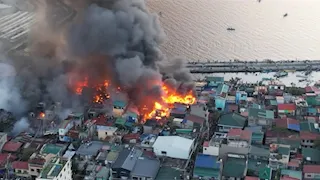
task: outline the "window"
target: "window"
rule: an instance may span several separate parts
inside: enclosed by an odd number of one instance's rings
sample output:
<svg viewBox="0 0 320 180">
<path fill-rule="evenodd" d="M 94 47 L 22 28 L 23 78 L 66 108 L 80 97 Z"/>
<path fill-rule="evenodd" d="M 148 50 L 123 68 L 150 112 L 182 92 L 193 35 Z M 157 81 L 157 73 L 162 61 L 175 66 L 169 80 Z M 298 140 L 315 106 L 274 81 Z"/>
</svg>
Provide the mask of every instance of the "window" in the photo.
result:
<svg viewBox="0 0 320 180">
<path fill-rule="evenodd" d="M 204 150 L 207 150 L 207 148 L 204 148 Z"/>
<path fill-rule="evenodd" d="M 138 180 L 138 177 L 132 177 L 133 180 Z"/>
<path fill-rule="evenodd" d="M 30 170 L 33 172 L 36 170 L 32 169 Z"/>
<path fill-rule="evenodd" d="M 105 135 L 108 135 L 108 132 L 105 132 Z"/>
<path fill-rule="evenodd" d="M 40 169 L 37 169 L 37 173 L 40 173 Z"/>
<path fill-rule="evenodd" d="M 165 151 L 161 151 L 162 156 L 163 155 L 167 155 L 167 152 Z"/>
</svg>

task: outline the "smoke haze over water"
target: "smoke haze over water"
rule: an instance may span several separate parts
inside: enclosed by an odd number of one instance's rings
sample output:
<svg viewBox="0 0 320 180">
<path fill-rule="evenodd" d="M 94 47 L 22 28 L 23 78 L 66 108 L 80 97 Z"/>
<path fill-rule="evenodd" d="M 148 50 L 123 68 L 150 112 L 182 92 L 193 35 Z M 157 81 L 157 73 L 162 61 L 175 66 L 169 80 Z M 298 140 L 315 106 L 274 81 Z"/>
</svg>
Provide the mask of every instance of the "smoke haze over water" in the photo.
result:
<svg viewBox="0 0 320 180">
<path fill-rule="evenodd" d="M 169 67 L 161 64 L 166 57 L 159 49 L 160 45 L 165 39 L 165 35 L 155 14 L 150 14 L 146 8 L 143 0 L 115 0 L 109 2 L 107 8 L 102 8 L 95 4 L 90 5 L 80 12 L 78 18 L 65 29 L 57 32 L 41 30 L 41 35 L 37 36 L 31 36 L 36 45 L 32 47 L 35 56 L 30 59 L 21 60 L 22 57 L 12 57 L 13 65 L 19 73 L 17 74 L 18 80 L 13 83 L 13 87 L 10 83 L 3 87 L 0 82 L 1 90 L 4 94 L 16 93 L 17 101 L 27 105 L 26 110 L 36 105 L 37 102 L 44 101 L 49 103 L 55 101 L 60 101 L 66 109 L 81 105 L 77 98 L 73 96 L 73 92 L 70 92 L 70 77 L 74 77 L 78 80 L 88 77 L 89 83 L 101 83 L 106 79 L 110 81 L 112 85 L 119 86 L 124 90 L 128 97 L 130 102 L 138 107 L 152 102 L 151 99 L 158 99 L 162 93 L 160 88 L 162 80 L 166 78 L 165 82 L 171 86 L 183 90 L 192 90 L 193 86 L 189 73 L 184 69 L 180 60 L 175 64 Z M 0 100 L 0 108 L 7 108 L 12 111 L 12 107 L 5 106 L 6 99 Z M 37 30 L 36 28 L 33 30 L 36 35 Z M 47 28 L 51 26 L 43 26 Z"/>
</svg>

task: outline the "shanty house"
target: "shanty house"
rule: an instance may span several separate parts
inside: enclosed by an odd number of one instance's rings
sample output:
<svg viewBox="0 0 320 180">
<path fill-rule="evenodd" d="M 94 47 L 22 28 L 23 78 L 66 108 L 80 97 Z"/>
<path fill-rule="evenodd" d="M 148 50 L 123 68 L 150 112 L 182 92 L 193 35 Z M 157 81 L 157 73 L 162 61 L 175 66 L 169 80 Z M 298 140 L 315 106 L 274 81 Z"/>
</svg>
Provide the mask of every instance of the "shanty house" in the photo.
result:
<svg viewBox="0 0 320 180">
<path fill-rule="evenodd" d="M 270 110 L 261 109 L 255 108 L 249 108 L 248 113 L 248 122 L 249 126 L 256 126 L 254 125 L 263 126 L 271 126 L 274 120 L 274 112 Z"/>
<path fill-rule="evenodd" d="M 156 177 L 159 171 L 160 167 L 160 161 L 157 159 L 153 159 L 146 157 L 138 157 L 138 159 L 131 173 L 132 180 L 148 179 L 152 180 L 156 179 Z"/>
<path fill-rule="evenodd" d="M 158 136 L 158 137 L 153 145 L 153 148 L 155 155 L 160 156 L 169 157 L 179 159 L 189 159 L 191 153 L 194 147 L 194 140 L 193 140 L 178 136 Z"/>
<path fill-rule="evenodd" d="M 219 86 L 220 84 L 224 83 L 224 77 L 206 77 L 205 80 L 207 82 L 207 86 L 210 87 L 215 88 Z"/>
<path fill-rule="evenodd" d="M 237 91 L 236 94 L 236 104 L 245 104 L 247 101 L 247 93 L 243 91 Z"/>
<path fill-rule="evenodd" d="M 206 179 L 220 179 L 221 173 L 221 164 L 222 164 L 218 158 L 214 156 L 202 154 L 198 154 L 196 158 L 196 159 L 193 172 L 193 177 L 197 178 Z"/>
<path fill-rule="evenodd" d="M 142 156 L 142 151 L 138 149 L 135 148 L 127 149 L 128 148 L 124 149 L 120 152 L 118 157 L 114 163 L 112 165 L 112 174 L 114 178 L 130 178 L 130 174 L 134 168 L 138 159 L 138 158 Z"/>
<path fill-rule="evenodd" d="M 278 115 L 281 116 L 291 116 L 295 115 L 296 107 L 297 106 L 293 103 L 291 104 L 278 104 Z"/>
<path fill-rule="evenodd" d="M 82 159 L 91 159 L 96 156 L 98 155 L 99 151 L 103 146 L 103 143 L 98 141 L 92 141 L 81 145 L 76 152 L 76 156 L 77 155 Z"/>
<path fill-rule="evenodd" d="M 304 177 L 302 177 L 306 180 L 319 180 L 320 178 L 320 165 L 304 165 L 303 168 L 303 172 L 304 176 L 303 174 Z"/>
<path fill-rule="evenodd" d="M 220 116 L 218 123 L 218 131 L 220 131 L 215 133 L 217 134 L 224 134 L 228 133 L 230 129 L 244 129 L 244 128 L 247 124 L 247 118 L 237 113 L 227 113 L 229 114 L 224 114 Z"/>
<path fill-rule="evenodd" d="M 311 93 L 306 93 L 306 100 L 308 104 L 308 105 L 315 106 L 319 106 L 320 104 L 320 96 L 319 94 Z"/>
<path fill-rule="evenodd" d="M 30 176 L 28 170 L 29 169 L 28 162 L 20 161 L 13 161 L 11 165 L 14 170 L 16 176 L 19 177 L 23 177 L 28 178 Z"/>
<path fill-rule="evenodd" d="M 113 104 L 113 112 L 114 116 L 122 116 L 123 113 L 125 108 L 126 108 L 126 104 L 127 105 L 125 101 L 114 101 Z"/>
</svg>

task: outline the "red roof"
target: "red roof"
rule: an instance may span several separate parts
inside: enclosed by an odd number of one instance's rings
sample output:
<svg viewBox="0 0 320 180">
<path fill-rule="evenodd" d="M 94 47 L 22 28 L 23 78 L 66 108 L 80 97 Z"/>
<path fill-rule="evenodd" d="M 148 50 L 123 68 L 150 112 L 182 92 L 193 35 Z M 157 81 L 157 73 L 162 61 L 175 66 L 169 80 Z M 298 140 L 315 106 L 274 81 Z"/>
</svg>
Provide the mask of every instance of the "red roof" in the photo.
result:
<svg viewBox="0 0 320 180">
<path fill-rule="evenodd" d="M 209 141 L 204 141 L 203 146 L 204 147 L 209 147 Z"/>
<path fill-rule="evenodd" d="M 259 178 L 257 177 L 246 176 L 245 179 L 246 180 L 259 180 Z"/>
<path fill-rule="evenodd" d="M 130 133 L 132 134 L 127 134 L 123 136 L 123 139 L 128 140 L 136 139 L 137 141 L 140 137 L 141 136 L 137 133 Z"/>
<path fill-rule="evenodd" d="M 230 129 L 227 135 L 229 137 L 238 137 L 242 140 L 246 140 L 250 141 L 252 133 L 252 132 L 248 130 L 234 129 Z"/>
<path fill-rule="evenodd" d="M 303 172 L 306 173 L 320 173 L 320 165 L 304 165 L 303 168 Z"/>
<path fill-rule="evenodd" d="M 308 93 L 319 93 L 320 90 L 316 87 L 314 86 L 309 86 L 305 87 L 305 92 Z"/>
<path fill-rule="evenodd" d="M 28 170 L 28 162 L 20 161 L 16 161 L 12 162 L 12 168 L 15 169 L 23 169 Z"/>
<path fill-rule="evenodd" d="M 285 118 L 280 119 L 276 119 L 276 125 L 277 127 L 288 128 L 289 123 L 290 124 L 299 125 L 299 121 L 298 120 L 285 117 Z"/>
<path fill-rule="evenodd" d="M 319 134 L 309 132 L 301 131 L 300 134 L 300 138 L 303 140 L 315 140 L 319 138 L 320 136 Z"/>
<path fill-rule="evenodd" d="M 297 161 L 289 161 L 288 164 L 288 166 L 293 167 L 299 167 L 299 162 Z"/>
<path fill-rule="evenodd" d="M 281 177 L 281 180 L 299 180 L 299 179 L 288 176 L 285 176 Z"/>
<path fill-rule="evenodd" d="M 9 160 L 11 161 L 17 158 L 16 157 L 16 156 L 8 154 L 9 153 L 0 153 L 0 166 L 4 166 L 7 161 L 9 156 L 10 156 Z"/>
<path fill-rule="evenodd" d="M 290 111 L 296 110 L 296 105 L 294 104 L 278 104 L 278 110 L 292 110 Z"/>
<path fill-rule="evenodd" d="M 22 145 L 22 144 L 21 142 L 17 142 L 10 141 L 6 142 L 2 149 L 3 151 L 10 152 L 17 152 Z"/>
</svg>

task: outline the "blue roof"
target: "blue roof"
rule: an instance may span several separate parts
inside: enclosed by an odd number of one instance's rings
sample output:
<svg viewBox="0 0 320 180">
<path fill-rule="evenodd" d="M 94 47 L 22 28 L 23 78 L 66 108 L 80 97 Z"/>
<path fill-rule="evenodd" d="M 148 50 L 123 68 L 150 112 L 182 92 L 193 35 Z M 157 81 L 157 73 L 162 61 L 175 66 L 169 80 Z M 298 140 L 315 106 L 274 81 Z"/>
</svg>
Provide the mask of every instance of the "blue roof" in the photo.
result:
<svg viewBox="0 0 320 180">
<path fill-rule="evenodd" d="M 300 131 L 300 124 L 288 124 L 288 127 L 286 127 L 290 130 Z"/>
<path fill-rule="evenodd" d="M 218 169 L 220 168 L 220 162 L 216 160 L 218 159 L 218 158 L 214 156 L 202 154 L 198 154 L 196 158 L 195 167 L 205 168 Z"/>
<path fill-rule="evenodd" d="M 307 109 L 308 113 L 316 114 L 317 113 L 317 109 L 315 108 L 308 107 L 310 108 Z"/>
<path fill-rule="evenodd" d="M 122 108 L 126 106 L 126 102 L 122 101 L 115 101 L 114 100 L 113 105 L 118 107 L 122 107 Z"/>
</svg>

